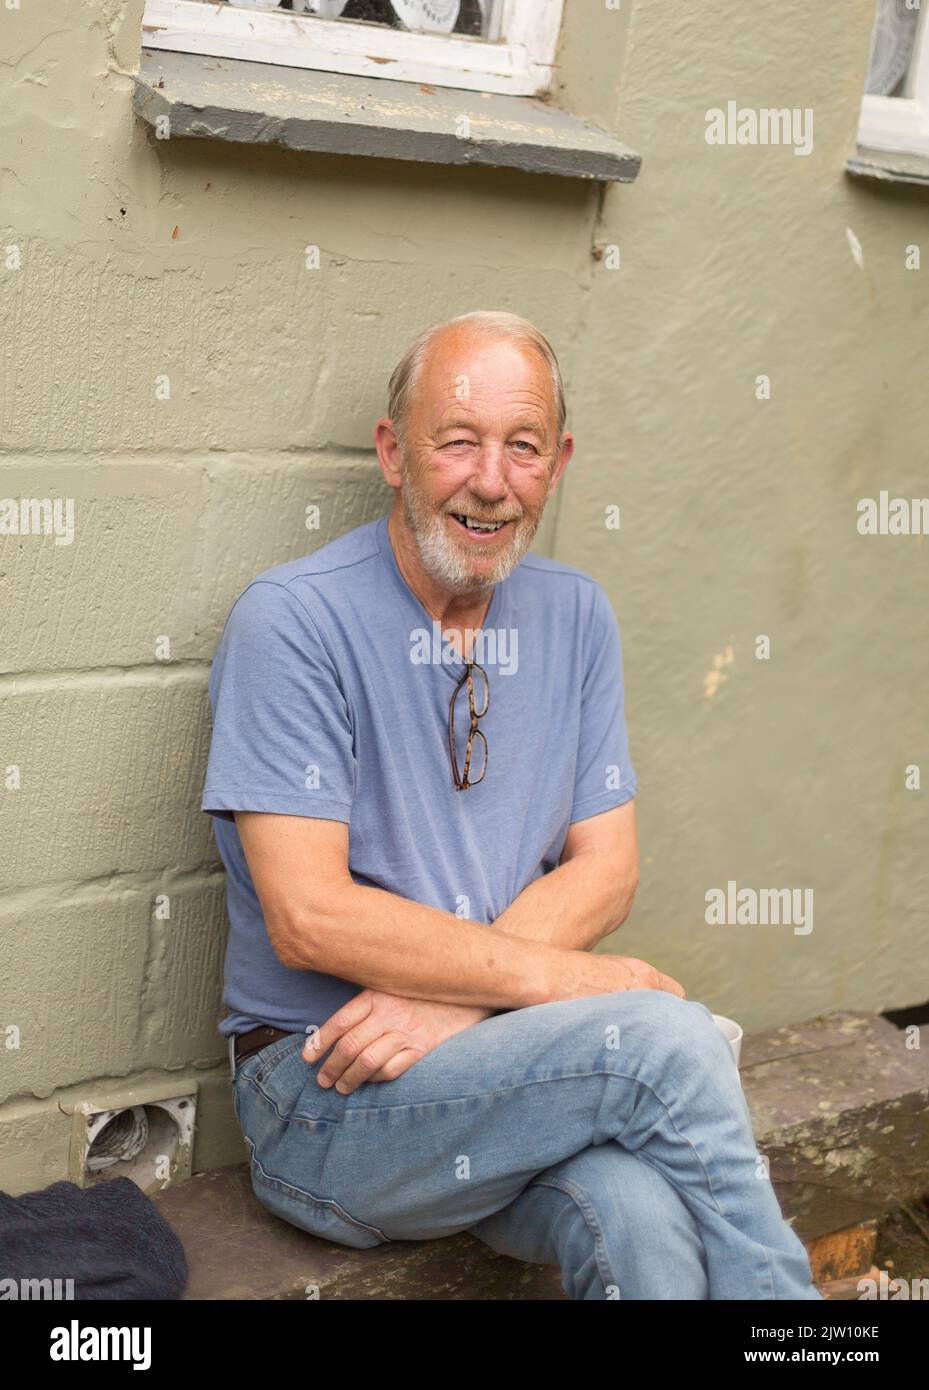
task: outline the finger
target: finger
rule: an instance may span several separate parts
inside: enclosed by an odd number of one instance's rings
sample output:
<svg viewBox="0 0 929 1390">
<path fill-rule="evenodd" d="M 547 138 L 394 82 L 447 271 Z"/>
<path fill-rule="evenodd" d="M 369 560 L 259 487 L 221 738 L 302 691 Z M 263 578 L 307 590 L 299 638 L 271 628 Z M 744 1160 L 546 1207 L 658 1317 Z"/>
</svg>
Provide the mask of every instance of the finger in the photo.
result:
<svg viewBox="0 0 929 1390">
<path fill-rule="evenodd" d="M 394 1056 L 408 1049 L 405 1041 L 399 1034 L 387 1032 L 381 1035 L 360 1050 L 352 1063 L 344 1071 L 336 1084 L 336 1089 L 343 1094 L 349 1094 L 367 1081 L 374 1074 L 391 1061 Z"/>
<path fill-rule="evenodd" d="M 319 1029 L 309 1035 L 302 1054 L 306 1061 L 317 1062 L 325 1053 L 346 1031 L 362 1022 L 369 1014 L 373 1006 L 373 1001 L 368 991 L 361 991 L 327 1019 Z"/>
<path fill-rule="evenodd" d="M 680 998 L 686 997 L 683 987 L 674 979 L 659 972 L 660 988 L 675 995 Z"/>
<path fill-rule="evenodd" d="M 422 1058 L 423 1053 L 409 1048 L 405 1048 L 394 1056 L 386 1065 L 381 1067 L 379 1071 L 367 1079 L 373 1082 L 380 1082 L 393 1080 L 400 1076 Z"/>
<path fill-rule="evenodd" d="M 330 1086 L 339 1081 L 361 1052 L 379 1039 L 387 1031 L 383 1023 L 372 1017 L 365 1020 L 338 1038 L 317 1072 L 316 1079 L 318 1084 L 324 1087 Z"/>
</svg>

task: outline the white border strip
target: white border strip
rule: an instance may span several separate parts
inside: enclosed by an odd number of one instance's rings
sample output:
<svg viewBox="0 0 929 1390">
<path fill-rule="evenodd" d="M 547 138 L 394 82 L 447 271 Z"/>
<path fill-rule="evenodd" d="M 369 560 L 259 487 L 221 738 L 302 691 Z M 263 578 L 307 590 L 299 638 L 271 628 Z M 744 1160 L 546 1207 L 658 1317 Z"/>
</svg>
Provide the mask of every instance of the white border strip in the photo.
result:
<svg viewBox="0 0 929 1390">
<path fill-rule="evenodd" d="M 865 94 L 862 103 L 857 139 L 860 146 L 871 149 L 929 156 L 929 118 L 925 110 L 917 100 Z"/>
</svg>

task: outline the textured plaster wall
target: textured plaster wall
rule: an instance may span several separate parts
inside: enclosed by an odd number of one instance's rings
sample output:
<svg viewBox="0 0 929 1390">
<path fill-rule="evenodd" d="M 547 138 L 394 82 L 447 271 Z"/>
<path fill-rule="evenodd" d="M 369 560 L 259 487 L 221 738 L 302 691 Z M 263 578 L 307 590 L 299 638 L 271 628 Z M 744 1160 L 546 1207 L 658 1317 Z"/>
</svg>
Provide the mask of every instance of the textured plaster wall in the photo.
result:
<svg viewBox="0 0 929 1390">
<path fill-rule="evenodd" d="M 927 496 L 927 394 L 929 199 L 926 189 L 863 184 L 843 176 L 864 83 L 873 6 L 766 3 L 685 5 L 651 0 L 633 6 L 613 120 L 622 137 L 645 156 L 639 181 L 607 195 L 596 240 L 621 248 L 620 271 L 595 270 L 573 365 L 579 460 L 562 500 L 554 554 L 583 561 L 613 597 L 623 630 L 631 747 L 641 779 L 639 810 L 643 872 L 636 910 L 610 948 L 656 960 L 714 1008 L 756 1028 L 838 1008 L 884 1009 L 929 998 L 929 935 L 927 539 L 920 536 L 860 536 L 856 530 L 858 498 Z M 776 146 L 709 146 L 704 113 L 731 100 L 744 107 L 812 108 L 815 147 L 807 157 Z M 733 880 L 745 887 L 813 888 L 814 930 L 802 937 L 786 926 L 706 926 L 704 894 Z M 621 504 L 621 530 L 603 527 L 604 504 Z M 904 768 L 920 764 L 924 790 L 905 789 Z M 905 269 L 905 249 L 915 243 L 922 250 L 923 270 Z M 772 399 L 756 400 L 755 378 L 770 375 Z M 771 638 L 771 660 L 754 658 L 759 633 Z"/>
<path fill-rule="evenodd" d="M 856 535 L 855 500 L 885 487 L 909 496 L 923 492 L 925 281 L 903 269 L 903 246 L 926 239 L 926 193 L 855 187 L 843 175 L 867 59 L 870 15 L 766 1 L 750 6 L 626 2 L 617 15 L 592 0 L 569 0 L 556 100 L 611 127 L 645 157 L 639 181 L 606 192 L 573 180 L 156 139 L 130 112 L 142 0 L 22 0 L 18 12 L 0 8 L 0 247 L 19 247 L 21 268 L 0 270 L 0 497 L 74 497 L 77 535 L 69 547 L 40 536 L 0 537 L 0 768 L 19 767 L 22 787 L 0 792 L 0 1027 L 20 1029 L 20 1047 L 0 1047 L 0 1188 L 20 1192 L 65 1174 L 71 1121 L 62 1108 L 88 1092 L 177 1074 L 179 1093 L 200 1084 L 196 1169 L 241 1157 L 218 1022 L 224 923 L 221 873 L 199 797 L 208 739 L 207 670 L 229 603 L 252 576 L 383 512 L 389 503 L 369 449 L 389 370 L 410 337 L 429 321 L 474 307 L 506 306 L 532 317 L 556 342 L 567 379 L 579 449 L 538 547 L 596 574 L 613 597 L 624 631 L 630 733 L 639 773 L 643 879 L 636 910 L 612 947 L 653 960 L 714 1006 L 755 1027 L 837 1007 L 902 1005 L 929 993 L 914 973 L 926 949 L 925 800 L 903 789 L 903 764 L 926 762 L 924 540 Z M 728 100 L 815 108 L 815 153 L 706 147 L 703 112 Z M 815 888 L 815 928 L 807 938 L 778 927 L 707 928 L 702 895 L 731 877 L 747 885 Z M 773 400 L 754 400 L 754 376 L 771 373 Z M 755 634 L 772 636 L 772 660 L 753 660 Z M 603 527 L 606 504 L 622 506 L 620 532 Z M 848 225 L 863 246 L 863 269 L 849 253 Z M 306 505 L 319 505 L 321 530 L 306 531 Z M 620 271 L 593 253 L 619 245 Z M 320 246 L 321 269 L 305 268 L 306 246 Z"/>
</svg>

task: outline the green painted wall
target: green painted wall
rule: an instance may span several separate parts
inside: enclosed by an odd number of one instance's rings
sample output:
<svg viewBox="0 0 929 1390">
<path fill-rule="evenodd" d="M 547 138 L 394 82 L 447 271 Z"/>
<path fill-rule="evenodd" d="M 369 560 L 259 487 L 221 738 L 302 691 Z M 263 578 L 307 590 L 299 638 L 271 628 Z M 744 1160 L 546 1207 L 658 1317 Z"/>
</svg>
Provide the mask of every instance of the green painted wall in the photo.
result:
<svg viewBox="0 0 929 1390">
<path fill-rule="evenodd" d="M 635 4 L 615 110 L 615 127 L 645 158 L 638 182 L 609 192 L 594 237 L 621 248 L 621 270 L 594 269 L 571 369 L 579 458 L 561 503 L 554 554 L 584 564 L 609 590 L 622 624 L 632 746 L 641 780 L 639 802 L 643 871 L 635 912 L 616 938 L 616 948 L 654 960 L 715 1009 L 756 1028 L 839 1008 L 885 1009 L 929 998 L 929 844 L 926 792 L 905 789 L 906 765 L 929 771 L 926 536 L 860 536 L 856 503 L 883 490 L 905 498 L 927 496 L 927 272 L 905 269 L 906 247 L 929 249 L 929 189 L 861 183 L 844 176 L 867 66 L 872 6 L 686 5 Z M 782 147 L 706 145 L 704 112 L 731 100 L 741 105 L 813 108 L 814 149 L 807 157 Z M 706 926 L 703 895 L 730 880 L 747 887 L 813 888 L 814 930 L 802 937 L 789 926 Z M 605 502 L 621 503 L 621 530 L 603 527 Z M 754 657 L 759 633 L 771 637 L 771 660 Z M 771 400 L 756 400 L 757 375 L 771 378 Z"/>
<path fill-rule="evenodd" d="M 904 789 L 904 766 L 929 763 L 926 729 L 925 538 L 857 535 L 858 497 L 924 492 L 926 281 L 903 266 L 906 246 L 929 242 L 926 191 L 859 185 L 845 177 L 867 60 L 871 13 L 777 0 L 742 6 L 627 0 L 616 15 L 594 0 L 568 0 L 556 100 L 611 127 L 645 157 L 638 181 L 605 192 L 573 180 L 156 139 L 130 112 L 142 0 L 21 0 L 20 10 L 0 9 L 0 248 L 17 247 L 20 269 L 0 269 L 0 497 L 74 497 L 76 540 L 0 536 L 0 766 L 19 768 L 21 788 L 0 793 L 0 1027 L 20 1029 L 20 1047 L 0 1047 L 0 1189 L 22 1192 L 67 1174 L 72 1103 L 168 1075 L 200 1087 L 196 1169 L 241 1157 L 218 1033 L 224 897 L 208 819 L 197 810 L 209 732 L 205 677 L 228 605 L 251 576 L 379 514 L 388 504 L 369 446 L 391 366 L 416 330 L 475 306 L 513 308 L 549 333 L 562 359 L 579 446 L 538 547 L 598 576 L 612 596 L 623 628 L 630 733 L 639 775 L 643 877 L 635 910 L 613 945 L 668 969 L 696 996 L 754 1028 L 840 1007 L 882 1008 L 926 997 L 926 794 Z M 815 150 L 706 145 L 704 112 L 727 101 L 814 109 Z M 706 926 L 703 894 L 732 878 L 741 886 L 814 888 L 815 928 Z M 771 637 L 771 660 L 754 659 L 756 635 Z M 321 247 L 321 270 L 305 269 L 306 245 Z M 321 530 L 306 531 L 306 505 L 320 506 Z M 771 400 L 754 398 L 760 373 L 771 376 Z M 620 530 L 604 526 L 607 505 L 621 506 Z"/>
</svg>

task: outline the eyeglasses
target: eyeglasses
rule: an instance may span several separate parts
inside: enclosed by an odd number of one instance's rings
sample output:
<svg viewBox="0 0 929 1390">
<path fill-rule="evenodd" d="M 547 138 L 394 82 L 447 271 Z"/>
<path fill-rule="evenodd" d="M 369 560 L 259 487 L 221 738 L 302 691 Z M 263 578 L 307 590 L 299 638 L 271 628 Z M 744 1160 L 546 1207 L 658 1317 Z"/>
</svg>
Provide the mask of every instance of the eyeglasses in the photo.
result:
<svg viewBox="0 0 929 1390">
<path fill-rule="evenodd" d="M 489 704 L 489 680 L 483 668 L 475 662 L 468 661 L 464 672 L 456 684 L 449 706 L 449 745 L 454 782 L 457 790 L 463 790 L 478 784 L 485 775 L 487 763 L 487 741 L 483 732 L 478 726 L 478 722 L 487 712 Z M 470 723 L 463 768 L 463 775 L 459 773 L 455 729 L 456 702 L 463 686 L 467 687 Z M 473 778 L 469 775 L 474 739 L 479 738 L 483 745 L 483 755 L 480 776 Z M 476 708 L 474 672 L 479 672 L 483 682 L 483 699 L 481 708 Z"/>
</svg>

